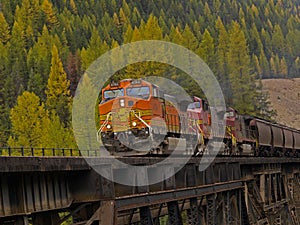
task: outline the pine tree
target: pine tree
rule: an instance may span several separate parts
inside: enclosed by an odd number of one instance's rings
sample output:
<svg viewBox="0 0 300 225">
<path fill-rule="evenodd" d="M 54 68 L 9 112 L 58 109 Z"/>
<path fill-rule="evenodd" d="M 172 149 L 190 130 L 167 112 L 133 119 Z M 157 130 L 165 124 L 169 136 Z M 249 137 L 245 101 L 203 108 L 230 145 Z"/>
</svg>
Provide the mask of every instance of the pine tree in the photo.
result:
<svg viewBox="0 0 300 225">
<path fill-rule="evenodd" d="M 277 67 L 275 62 L 275 58 L 273 55 L 270 59 L 270 70 L 271 74 L 273 77 L 277 76 L 278 72 Z"/>
<path fill-rule="evenodd" d="M 207 29 L 205 29 L 203 36 L 203 38 L 200 43 L 198 53 L 199 51 L 199 56 L 206 62 L 213 72 L 214 70 L 215 72 L 215 66 L 216 68 L 215 61 L 215 53 L 214 40 Z"/>
<path fill-rule="evenodd" d="M 38 96 L 33 93 L 25 91 L 22 95 L 18 97 L 16 106 L 11 109 L 10 116 L 11 121 L 12 125 L 12 135 L 8 141 L 8 145 L 14 147 L 18 147 L 22 146 L 27 147 L 43 147 L 41 141 L 44 134 L 44 122 L 47 117 L 47 113 L 45 109 L 44 105 L 40 100 Z"/>
<path fill-rule="evenodd" d="M 0 40 L 3 44 L 7 43 L 7 42 L 10 38 L 10 30 L 9 25 L 6 20 L 2 12 L 0 12 Z"/>
<path fill-rule="evenodd" d="M 70 0 L 70 5 L 72 13 L 76 15 L 78 14 L 78 10 L 76 4 L 74 0 Z"/>
<path fill-rule="evenodd" d="M 252 57 L 252 61 L 254 66 L 256 70 L 258 75 L 261 77 L 263 73 L 263 71 L 258 58 L 256 55 L 253 55 Z"/>
<path fill-rule="evenodd" d="M 184 29 L 182 33 L 183 41 L 183 46 L 189 49 L 194 52 L 197 51 L 199 45 L 198 41 L 191 30 L 189 26 L 186 24 Z"/>
<path fill-rule="evenodd" d="M 13 96 L 13 97 L 16 101 L 17 96 L 22 93 L 21 89 L 27 86 L 28 74 L 26 62 L 26 46 L 24 38 L 24 34 L 23 29 L 19 23 L 15 21 L 12 30 L 12 35 L 10 40 L 9 51 L 9 57 L 10 63 L 9 67 L 12 81 L 10 84 L 13 86 L 6 88 L 11 88 L 15 92 Z"/>
<path fill-rule="evenodd" d="M 286 49 L 285 40 L 283 33 L 279 24 L 276 24 L 274 28 L 274 31 L 272 35 L 272 40 L 271 40 L 273 52 L 281 57 L 285 54 Z"/>
<path fill-rule="evenodd" d="M 8 46 L 1 43 L 0 41 L 0 80 L 3 82 L 0 82 L 0 146 L 5 146 L 9 135 L 10 126 L 9 115 L 10 108 L 9 108 L 7 103 L 9 99 L 7 95 L 6 85 L 6 81 L 8 74 L 8 70 L 7 65 L 9 64 L 8 53 Z"/>
<path fill-rule="evenodd" d="M 259 57 L 259 63 L 261 67 L 262 71 L 262 74 L 261 74 L 263 78 L 269 78 L 270 74 L 270 68 L 269 63 L 264 53 L 263 49 L 261 49 Z"/>
<path fill-rule="evenodd" d="M 168 37 L 170 42 L 171 40 L 171 42 L 179 45 L 183 45 L 183 37 L 180 31 L 179 32 L 179 28 L 177 27 L 175 28 L 172 24 L 169 35 Z"/>
<path fill-rule="evenodd" d="M 269 93 L 267 91 L 263 90 L 262 80 L 260 79 L 259 78 L 258 85 L 258 91 L 257 95 L 256 100 L 257 103 L 255 107 L 256 115 L 257 116 L 264 119 L 269 120 L 274 120 L 277 114 L 276 110 L 273 109 L 271 105 Z"/>
<path fill-rule="evenodd" d="M 43 100 L 45 100 L 45 90 L 48 78 L 50 72 L 51 60 L 51 50 L 53 42 L 53 39 L 49 33 L 47 27 L 44 25 L 42 33 L 38 38 L 37 42 L 33 46 L 28 52 L 27 57 L 27 66 L 30 73 L 28 84 L 29 89 L 28 90 L 32 91 L 36 94 Z"/>
<path fill-rule="evenodd" d="M 284 57 L 280 59 L 280 74 L 285 78 L 287 78 L 288 74 L 288 69 L 286 61 Z"/>
<path fill-rule="evenodd" d="M 131 25 L 129 24 L 126 29 L 126 30 L 123 35 L 123 43 L 125 44 L 131 42 L 133 33 L 133 29 Z"/>
<path fill-rule="evenodd" d="M 255 77 L 253 73 L 253 68 L 251 68 L 251 64 L 250 60 L 249 51 L 245 37 L 245 36 L 238 23 L 234 21 L 230 30 L 229 31 L 229 40 L 228 59 L 229 79 L 232 92 L 232 96 L 229 101 L 229 105 L 233 106 L 236 109 L 242 114 L 253 114 L 255 110 L 254 106 L 255 102 L 253 102 L 256 96 L 256 92 Z"/>
<path fill-rule="evenodd" d="M 70 125 L 71 117 L 71 100 L 69 87 L 71 82 L 67 80 L 67 76 L 65 72 L 60 58 L 59 57 L 57 48 L 54 44 L 52 48 L 52 53 L 51 68 L 48 81 L 47 88 L 45 92 L 47 97 L 46 101 L 46 105 L 50 112 L 55 111 L 66 128 Z"/>
<path fill-rule="evenodd" d="M 256 25 L 253 22 L 250 32 L 250 53 L 252 53 L 256 55 L 258 55 L 263 47 L 262 42 L 259 35 Z"/>
<path fill-rule="evenodd" d="M 45 86 L 43 81 L 43 77 L 39 74 L 34 72 L 32 68 L 29 75 L 28 85 L 27 86 L 27 90 L 34 93 L 38 96 L 42 96 L 43 98 L 44 94 Z"/>
<path fill-rule="evenodd" d="M 50 0 L 44 0 L 42 4 L 42 9 L 45 15 L 47 25 L 49 30 L 53 30 L 54 29 L 59 25 L 59 21 L 58 20 L 53 6 L 51 2 L 48 1 Z"/>
<path fill-rule="evenodd" d="M 227 56 L 228 46 L 228 33 L 220 17 L 216 20 L 216 27 L 218 32 L 218 36 L 216 48 L 216 74 L 217 78 L 221 85 L 225 97 L 228 97 L 230 94 L 230 90 L 228 72 L 228 60 Z"/>
<path fill-rule="evenodd" d="M 158 23 L 158 19 L 153 15 L 151 13 L 145 25 L 146 26 L 142 26 L 141 24 L 139 31 L 140 30 L 141 35 L 144 40 L 162 40 L 163 38 L 162 30 Z"/>
<path fill-rule="evenodd" d="M 47 118 L 45 121 L 44 126 L 45 132 L 43 136 L 41 138 L 42 146 L 45 148 L 76 148 L 75 140 L 71 129 L 69 128 L 64 128 L 64 124 L 62 124 L 60 119 L 58 115 L 54 113 L 51 113 Z M 56 152 L 57 156 L 60 152 Z"/>
<path fill-rule="evenodd" d="M 89 42 L 87 49 L 83 48 L 82 53 L 81 51 L 82 65 L 84 70 L 88 68 L 99 56 L 107 51 L 108 51 L 109 47 L 105 41 L 102 41 L 102 40 L 96 28 L 93 28 L 92 35 Z"/>
</svg>

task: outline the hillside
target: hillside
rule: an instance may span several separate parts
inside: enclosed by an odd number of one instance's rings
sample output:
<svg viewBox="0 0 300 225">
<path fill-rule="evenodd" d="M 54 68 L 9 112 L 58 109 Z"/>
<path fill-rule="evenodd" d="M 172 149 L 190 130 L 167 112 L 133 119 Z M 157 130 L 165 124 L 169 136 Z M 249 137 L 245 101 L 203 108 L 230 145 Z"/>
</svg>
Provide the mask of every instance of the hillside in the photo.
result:
<svg viewBox="0 0 300 225">
<path fill-rule="evenodd" d="M 269 91 L 271 104 L 273 108 L 277 111 L 277 116 L 276 120 L 280 123 L 286 125 L 299 129 L 300 129 L 300 78 L 296 78 L 294 79 L 267 79 L 262 81 L 264 89 Z"/>
<path fill-rule="evenodd" d="M 109 50 L 123 44 L 141 40 L 163 40 L 184 46 L 202 58 L 213 71 L 221 85 L 227 104 L 242 113 L 260 116 L 268 118 L 270 115 L 260 115 L 264 106 L 264 100 L 255 97 L 256 79 L 260 77 L 265 79 L 276 78 L 299 78 L 300 70 L 300 0 L 271 0 L 267 1 L 257 0 L 180 0 L 176 1 L 162 0 L 137 1 L 131 0 L 66 0 L 62 1 L 52 0 L 0 0 L 0 145 L 21 146 L 54 146 L 65 148 L 67 143 L 71 143 L 72 129 L 70 116 L 71 102 L 79 80 L 86 69 L 100 56 Z M 165 66 L 146 63 L 134 68 L 130 66 L 127 70 L 119 71 L 114 79 L 128 78 L 134 74 L 138 77 L 143 77 L 148 75 L 163 76 L 178 83 L 191 95 L 201 96 L 201 91 L 182 71 L 170 70 Z M 41 137 L 40 126 L 40 117 L 52 124 L 45 126 L 54 130 L 48 132 L 52 137 Z M 24 119 L 22 116 L 37 107 L 41 108 L 41 116 L 33 113 L 31 118 Z M 20 115 L 12 116 L 12 112 L 20 106 L 27 106 L 19 111 Z M 61 130 L 66 135 L 58 135 L 57 130 Z M 50 143 L 45 144 L 43 138 Z M 32 131 L 29 136 L 27 130 Z M 41 144 L 34 141 L 40 140 Z"/>
</svg>

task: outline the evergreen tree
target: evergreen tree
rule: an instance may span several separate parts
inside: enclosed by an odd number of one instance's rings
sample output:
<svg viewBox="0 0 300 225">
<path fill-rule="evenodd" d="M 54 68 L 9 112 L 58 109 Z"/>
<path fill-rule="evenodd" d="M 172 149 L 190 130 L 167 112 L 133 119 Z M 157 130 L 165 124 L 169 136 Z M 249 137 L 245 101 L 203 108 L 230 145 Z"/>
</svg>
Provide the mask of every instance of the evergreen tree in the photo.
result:
<svg viewBox="0 0 300 225">
<path fill-rule="evenodd" d="M 49 0 L 44 0 L 42 4 L 42 9 L 44 13 L 46 19 L 46 23 L 48 27 L 49 30 L 52 30 L 56 28 L 59 24 L 59 22 L 57 18 L 56 13 L 52 4 Z"/>
<path fill-rule="evenodd" d="M 261 67 L 262 73 L 263 74 L 261 74 L 263 78 L 269 78 L 270 74 L 270 70 L 269 63 L 264 53 L 263 49 L 261 49 L 259 57 L 259 63 Z"/>
<path fill-rule="evenodd" d="M 277 75 L 278 73 L 277 67 L 275 62 L 275 58 L 273 55 L 270 59 L 270 70 L 271 74 L 273 77 Z"/>
<path fill-rule="evenodd" d="M 188 25 L 186 25 L 182 33 L 183 43 L 182 41 L 183 46 L 191 50 L 192 51 L 196 52 L 198 49 L 199 45 L 198 41 L 194 35 L 192 31 Z"/>
<path fill-rule="evenodd" d="M 76 4 L 74 0 L 70 0 L 70 5 L 72 13 L 76 15 L 78 14 L 78 10 Z"/>
<path fill-rule="evenodd" d="M 11 86 L 6 88 L 10 88 L 15 92 L 12 96 L 14 100 L 15 101 L 18 95 L 22 93 L 22 89 L 27 86 L 28 75 L 26 61 L 26 56 L 27 56 L 25 47 L 24 33 L 22 28 L 18 22 L 14 22 L 14 24 L 12 30 L 12 34 L 9 47 L 9 55 L 10 65 L 6 65 L 9 67 L 10 71 L 10 79 L 12 79 L 10 83 Z"/>
<path fill-rule="evenodd" d="M 271 121 L 274 120 L 277 113 L 272 107 L 271 105 L 269 93 L 268 92 L 263 90 L 262 80 L 260 79 L 259 78 L 258 91 L 256 101 L 257 102 L 255 110 L 256 110 L 256 116 L 257 116 L 264 119 L 271 120 Z"/>
<path fill-rule="evenodd" d="M 6 20 L 2 12 L 0 10 L 0 42 L 4 43 L 3 44 L 7 43 L 7 42 L 10 38 L 10 30 L 9 25 Z"/>
<path fill-rule="evenodd" d="M 171 40 L 171 42 L 179 45 L 183 45 L 183 37 L 180 31 L 179 32 L 179 28 L 177 27 L 175 28 L 172 24 L 169 35 L 168 37 L 170 42 Z"/>
<path fill-rule="evenodd" d="M 43 100 L 45 100 L 45 90 L 48 78 L 50 72 L 51 60 L 51 50 L 53 42 L 53 39 L 49 33 L 47 27 L 44 25 L 42 34 L 38 38 L 37 42 L 33 46 L 28 52 L 27 57 L 27 65 L 29 72 L 30 70 L 28 85 L 28 90 L 33 92 L 39 96 Z"/>
<path fill-rule="evenodd" d="M 139 30 L 140 30 L 141 35 L 143 39 L 148 40 L 162 40 L 163 38 L 162 30 L 158 23 L 158 19 L 153 15 L 151 14 L 148 19 L 146 24 L 144 25 L 146 26 L 141 25 Z"/>
<path fill-rule="evenodd" d="M 100 36 L 96 28 L 94 28 L 92 32 L 92 35 L 88 45 L 87 49 L 83 48 L 82 53 L 81 51 L 82 65 L 84 70 L 88 68 L 91 64 L 94 61 L 102 54 L 106 52 L 109 48 L 109 47 L 105 41 L 102 41 Z"/>
<path fill-rule="evenodd" d="M 273 52 L 281 57 L 285 54 L 286 49 L 285 40 L 283 33 L 279 24 L 276 24 L 274 28 L 274 31 L 272 35 L 272 40 L 271 40 Z"/>
<path fill-rule="evenodd" d="M 18 97 L 17 103 L 15 107 L 11 109 L 10 116 L 11 121 L 12 125 L 12 135 L 8 141 L 8 145 L 14 147 L 18 147 L 22 146 L 27 147 L 42 147 L 42 137 L 44 133 L 44 123 L 47 117 L 47 113 L 45 109 L 44 105 L 40 100 L 38 96 L 33 93 L 25 91 L 22 95 Z"/>
<path fill-rule="evenodd" d="M 288 70 L 286 61 L 284 57 L 281 59 L 280 60 L 280 74 L 285 78 L 287 78 L 288 74 Z"/>
<path fill-rule="evenodd" d="M 200 43 L 198 53 L 199 51 L 199 56 L 209 65 L 212 71 L 215 71 L 215 66 L 216 68 L 215 61 L 215 53 L 214 40 L 207 29 L 205 29 L 205 32 L 204 32 L 202 41 Z"/>
<path fill-rule="evenodd" d="M 229 96 L 230 96 L 230 90 L 228 72 L 228 60 L 227 56 L 228 46 L 228 34 L 226 29 L 220 17 L 216 20 L 216 27 L 218 32 L 218 36 L 216 48 L 216 74 L 217 78 L 221 85 L 225 98 Z"/>
<path fill-rule="evenodd" d="M 71 99 L 69 87 L 71 82 L 67 80 L 67 76 L 65 72 L 60 58 L 59 57 L 57 48 L 54 44 L 52 48 L 52 53 L 51 68 L 48 81 L 47 88 L 45 92 L 47 97 L 46 101 L 46 105 L 50 112 L 55 111 L 59 117 L 65 128 L 70 125 L 71 117 Z"/>
<path fill-rule="evenodd" d="M 43 78 L 40 74 L 36 73 L 31 69 L 29 76 L 28 84 L 27 86 L 27 90 L 34 93 L 39 96 L 44 96 L 45 84 L 44 86 Z"/>
<path fill-rule="evenodd" d="M 250 53 L 257 55 L 259 55 L 261 50 L 263 47 L 263 45 L 258 32 L 256 25 L 253 22 L 250 32 Z"/>
<path fill-rule="evenodd" d="M 45 121 L 45 132 L 41 139 L 44 148 L 71 148 L 75 149 L 76 147 L 75 141 L 72 130 L 69 128 L 64 128 L 64 124 L 62 124 L 60 119 L 58 115 L 54 113 L 51 113 L 47 118 Z M 56 154 L 60 154 L 57 151 Z"/>
<path fill-rule="evenodd" d="M 255 109 L 254 106 L 255 102 L 253 101 L 256 96 L 256 92 L 255 77 L 253 73 L 253 69 L 251 66 L 249 51 L 245 37 L 245 36 L 238 23 L 234 21 L 230 30 L 229 31 L 229 40 L 228 59 L 229 79 L 232 92 L 232 96 L 228 103 L 236 109 L 242 114 L 254 114 Z"/>
</svg>

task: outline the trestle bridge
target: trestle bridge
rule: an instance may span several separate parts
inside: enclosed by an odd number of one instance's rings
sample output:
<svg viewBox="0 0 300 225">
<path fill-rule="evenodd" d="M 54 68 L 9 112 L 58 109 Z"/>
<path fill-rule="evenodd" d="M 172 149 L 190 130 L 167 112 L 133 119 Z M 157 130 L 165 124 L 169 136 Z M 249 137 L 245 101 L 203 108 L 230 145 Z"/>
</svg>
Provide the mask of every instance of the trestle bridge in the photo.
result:
<svg viewBox="0 0 300 225">
<path fill-rule="evenodd" d="M 198 170 L 200 158 L 191 158 L 181 170 L 174 175 L 158 183 L 141 186 L 127 186 L 116 183 L 99 175 L 93 168 L 104 171 L 108 177 L 112 178 L 119 175 L 120 168 L 114 168 L 110 158 L 95 157 L 91 152 L 91 164 L 71 150 L 60 150 L 59 156 L 54 149 L 50 150 L 39 149 L 44 156 L 36 156 L 33 149 L 22 150 L 20 156 L 12 156 L 11 149 L 5 149 L 6 156 L 0 156 L 0 224 L 26 225 L 24 224 L 42 225 L 75 224 L 102 225 L 125 224 L 143 224 L 157 225 L 162 224 L 181 225 L 185 224 L 198 225 L 280 225 L 299 225 L 300 211 L 300 158 L 224 157 L 218 157 L 203 171 Z M 162 159 L 158 157 L 122 157 L 122 161 L 127 164 L 134 165 L 154 165 L 151 171 L 134 172 L 125 166 L 122 171 L 133 183 L 141 181 L 146 182 L 152 176 L 167 176 L 166 171 L 176 171 L 176 165 L 167 164 L 155 165 Z M 174 160 L 182 161 L 180 157 Z"/>
</svg>

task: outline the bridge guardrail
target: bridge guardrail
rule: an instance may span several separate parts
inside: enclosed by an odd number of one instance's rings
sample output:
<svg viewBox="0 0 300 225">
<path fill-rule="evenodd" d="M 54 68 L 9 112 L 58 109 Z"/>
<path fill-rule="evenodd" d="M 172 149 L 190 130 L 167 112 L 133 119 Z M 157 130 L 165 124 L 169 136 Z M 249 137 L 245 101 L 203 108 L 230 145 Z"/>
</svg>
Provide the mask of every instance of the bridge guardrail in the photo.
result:
<svg viewBox="0 0 300 225">
<path fill-rule="evenodd" d="M 77 156 L 81 157 L 82 155 L 87 156 L 96 156 L 94 157 L 100 156 L 100 151 L 99 149 L 91 150 L 82 150 L 70 148 L 46 148 L 26 147 L 0 147 L 0 157 L 3 156 L 34 156 Z"/>
</svg>

